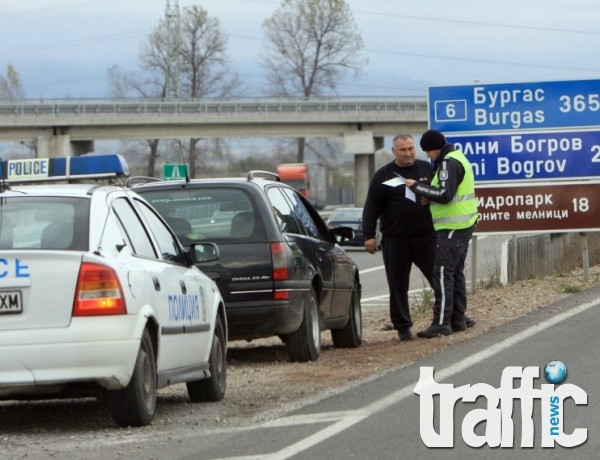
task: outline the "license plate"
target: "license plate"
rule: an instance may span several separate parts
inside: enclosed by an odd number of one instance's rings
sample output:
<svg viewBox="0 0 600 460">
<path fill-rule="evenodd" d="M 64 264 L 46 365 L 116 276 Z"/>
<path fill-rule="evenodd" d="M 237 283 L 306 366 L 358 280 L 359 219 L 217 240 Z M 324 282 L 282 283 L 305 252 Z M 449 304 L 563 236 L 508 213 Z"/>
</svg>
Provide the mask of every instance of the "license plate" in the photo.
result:
<svg viewBox="0 0 600 460">
<path fill-rule="evenodd" d="M 0 291 L 0 314 L 21 313 L 23 308 L 22 303 L 22 297 L 20 291 Z"/>
</svg>

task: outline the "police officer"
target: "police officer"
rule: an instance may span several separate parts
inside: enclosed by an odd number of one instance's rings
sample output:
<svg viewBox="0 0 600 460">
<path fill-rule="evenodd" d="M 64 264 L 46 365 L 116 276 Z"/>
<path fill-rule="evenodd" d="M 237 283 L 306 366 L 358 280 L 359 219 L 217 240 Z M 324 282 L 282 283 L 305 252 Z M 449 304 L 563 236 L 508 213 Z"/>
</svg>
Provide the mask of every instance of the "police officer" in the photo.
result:
<svg viewBox="0 0 600 460">
<path fill-rule="evenodd" d="M 464 266 L 469 244 L 478 215 L 473 171 L 469 162 L 463 153 L 447 142 L 443 134 L 435 130 L 428 130 L 421 137 L 420 146 L 434 164 L 435 174 L 430 184 L 418 180 L 406 179 L 407 186 L 416 193 L 429 199 L 433 224 L 437 237 L 437 243 L 432 284 L 435 297 L 433 320 L 428 328 L 417 333 L 418 337 L 431 338 L 464 330 L 474 324 L 473 320 L 466 321 L 465 313 L 467 306 L 467 298 Z"/>
</svg>

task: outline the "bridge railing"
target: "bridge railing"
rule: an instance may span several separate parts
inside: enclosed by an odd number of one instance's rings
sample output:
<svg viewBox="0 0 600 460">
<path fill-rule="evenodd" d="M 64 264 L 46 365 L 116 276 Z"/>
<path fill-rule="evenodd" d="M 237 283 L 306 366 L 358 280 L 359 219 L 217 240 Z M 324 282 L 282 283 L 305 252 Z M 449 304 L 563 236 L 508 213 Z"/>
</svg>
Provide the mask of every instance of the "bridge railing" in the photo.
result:
<svg viewBox="0 0 600 460">
<path fill-rule="evenodd" d="M 282 99 L 265 98 L 245 99 L 216 99 L 167 101 L 151 99 L 68 99 L 8 101 L 0 101 L 0 117 L 29 117 L 98 116 L 143 115 L 152 116 L 181 114 L 186 115 L 202 114 L 207 115 L 242 115 L 249 114 L 258 115 L 263 114 L 267 115 L 303 113 L 391 113 L 415 113 L 422 114 L 427 112 L 427 101 L 425 97 L 335 98 L 293 99 L 288 98 Z"/>
</svg>

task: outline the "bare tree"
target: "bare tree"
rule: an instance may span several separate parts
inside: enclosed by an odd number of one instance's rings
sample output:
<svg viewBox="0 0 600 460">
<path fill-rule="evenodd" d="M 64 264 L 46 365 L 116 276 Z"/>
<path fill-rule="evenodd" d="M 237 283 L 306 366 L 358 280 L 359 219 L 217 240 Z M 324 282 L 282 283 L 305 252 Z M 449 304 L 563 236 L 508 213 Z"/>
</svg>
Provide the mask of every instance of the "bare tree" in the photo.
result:
<svg viewBox="0 0 600 460">
<path fill-rule="evenodd" d="M 0 99 L 8 101 L 19 101 L 25 99 L 25 94 L 20 76 L 16 69 L 9 63 L 6 67 L 6 76 L 0 75 Z"/>
<path fill-rule="evenodd" d="M 26 100 L 26 96 L 20 76 L 18 72 L 10 62 L 6 68 L 6 76 L 0 75 L 0 100 L 15 102 Z M 38 151 L 37 140 L 34 139 L 25 141 L 20 143 L 33 152 L 34 157 L 38 157 Z"/>
<path fill-rule="evenodd" d="M 134 72 L 128 72 L 115 65 L 108 69 L 108 78 L 112 96 L 121 97 L 133 96 L 147 98 L 160 98 L 164 97 L 164 84 L 160 84 L 160 76 L 156 75 L 151 72 L 138 74 Z M 155 176 L 156 164 L 158 157 L 158 150 L 160 139 L 147 139 L 145 143 L 148 149 L 148 159 L 146 175 L 151 176 Z M 140 75 L 144 75 L 143 79 Z"/>
<path fill-rule="evenodd" d="M 336 93 L 337 84 L 342 76 L 347 72 L 353 73 L 355 77 L 359 75 L 362 67 L 368 62 L 359 56 L 364 45 L 350 9 L 344 0 L 285 0 L 272 16 L 263 22 L 263 28 L 267 41 L 267 47 L 260 59 L 266 69 L 272 96 L 300 96 L 308 99 L 312 96 L 320 96 L 329 92 Z M 298 138 L 297 161 L 302 162 L 304 158 L 305 138 Z"/>
<path fill-rule="evenodd" d="M 182 91 L 188 97 L 198 99 L 206 97 L 222 97 L 234 94 L 236 89 L 240 86 L 240 79 L 229 71 L 226 52 L 227 46 L 227 39 L 221 30 L 218 19 L 209 17 L 206 11 L 197 5 L 192 5 L 184 8 L 180 54 L 181 60 Z M 189 139 L 187 151 L 191 177 L 196 176 L 198 158 L 202 156 L 203 149 L 197 149 L 199 138 Z"/>
<path fill-rule="evenodd" d="M 209 17 L 206 11 L 195 4 L 184 8 L 184 20 L 182 24 L 181 57 L 182 88 L 185 95 L 192 98 L 200 98 L 210 96 L 220 97 L 229 95 L 239 87 L 240 83 L 239 78 L 235 75 L 231 74 L 228 68 L 227 49 L 227 39 L 221 30 L 218 19 Z"/>
<path fill-rule="evenodd" d="M 109 79 L 113 94 L 123 96 L 134 94 L 138 96 L 166 99 L 173 97 L 171 83 L 181 90 L 175 97 L 188 98 L 220 97 L 232 94 L 240 84 L 238 77 L 228 71 L 228 61 L 226 53 L 227 39 L 220 27 L 218 19 L 209 17 L 208 13 L 198 5 L 183 7 L 179 29 L 180 35 L 175 41 L 178 45 L 175 55 L 178 60 L 177 65 L 173 66 L 173 54 L 170 48 L 173 41 L 169 34 L 174 32 L 167 25 L 165 20 L 161 20 L 142 46 L 139 58 L 142 71 L 138 73 L 126 73 L 116 66 L 109 70 Z M 185 143 L 177 141 L 178 150 L 184 151 L 190 166 L 190 176 L 195 177 L 199 158 L 204 154 L 205 150 L 197 146 L 200 139 L 190 139 Z M 150 148 L 148 175 L 153 175 L 158 154 L 158 139 L 147 141 Z M 173 74 L 175 68 L 180 70 L 179 74 Z"/>
</svg>

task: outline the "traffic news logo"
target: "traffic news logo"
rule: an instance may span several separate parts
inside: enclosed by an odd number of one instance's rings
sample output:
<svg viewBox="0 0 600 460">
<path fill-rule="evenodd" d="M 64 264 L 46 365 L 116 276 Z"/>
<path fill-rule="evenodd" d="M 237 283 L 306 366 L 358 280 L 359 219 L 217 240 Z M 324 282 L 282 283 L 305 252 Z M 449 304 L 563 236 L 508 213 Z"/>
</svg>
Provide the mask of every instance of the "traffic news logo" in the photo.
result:
<svg viewBox="0 0 600 460">
<path fill-rule="evenodd" d="M 487 399 L 487 407 L 474 409 L 467 413 L 463 420 L 460 428 L 464 442 L 471 447 L 480 447 L 487 443 L 489 447 L 513 448 L 515 429 L 513 421 L 513 404 L 516 399 L 520 401 L 522 430 L 520 448 L 534 448 L 534 422 L 533 418 L 534 400 L 538 398 L 541 402 L 541 448 L 555 448 L 555 443 L 566 448 L 579 446 L 587 440 L 587 428 L 576 428 L 569 434 L 563 432 L 565 415 L 564 401 L 571 397 L 576 405 L 587 405 L 587 393 L 577 385 L 563 384 L 555 388 L 554 383 L 559 383 L 553 375 L 549 376 L 548 369 L 552 374 L 556 369 L 548 367 L 557 364 L 564 366 L 563 381 L 566 377 L 566 367 L 561 362 L 553 361 L 546 366 L 545 372 L 546 380 L 553 383 L 542 384 L 540 389 L 533 388 L 534 380 L 539 378 L 539 367 L 507 367 L 503 370 L 499 389 L 484 383 L 462 386 L 455 388 L 453 384 L 439 384 L 434 380 L 434 367 L 421 367 L 419 380 L 413 391 L 420 396 L 420 434 L 425 446 L 433 448 L 446 448 L 454 446 L 455 415 L 454 410 L 456 402 L 472 403 L 482 396 Z M 485 435 L 475 433 L 476 427 L 485 422 Z M 434 415 L 437 411 L 439 415 L 439 434 L 434 427 Z M 520 387 L 514 388 L 514 379 L 520 379 Z M 434 396 L 438 396 L 438 408 L 436 412 Z"/>
</svg>

